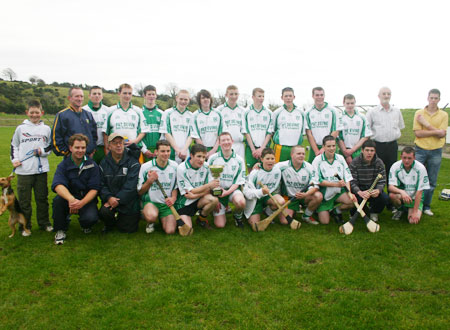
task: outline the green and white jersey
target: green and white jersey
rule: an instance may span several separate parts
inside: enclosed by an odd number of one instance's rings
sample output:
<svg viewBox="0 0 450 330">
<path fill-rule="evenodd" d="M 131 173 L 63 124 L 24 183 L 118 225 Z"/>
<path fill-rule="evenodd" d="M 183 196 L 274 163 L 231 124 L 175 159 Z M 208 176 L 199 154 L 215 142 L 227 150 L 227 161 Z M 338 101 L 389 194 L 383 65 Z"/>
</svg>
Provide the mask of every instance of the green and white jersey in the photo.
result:
<svg viewBox="0 0 450 330">
<path fill-rule="evenodd" d="M 286 196 L 290 197 L 294 197 L 297 192 L 299 192 L 313 180 L 314 176 L 314 168 L 309 162 L 303 161 L 302 165 L 298 171 L 293 166 L 291 160 L 287 160 L 276 164 L 275 166 L 279 168 L 281 172 L 282 181 L 281 184 L 281 192 Z M 313 189 L 312 185 L 309 189 Z"/>
<path fill-rule="evenodd" d="M 399 160 L 392 165 L 390 169 L 389 178 L 389 183 L 403 190 L 413 199 L 414 199 L 417 191 L 422 191 L 430 188 L 428 176 L 427 171 L 424 165 L 416 160 L 413 163 L 409 171 L 406 170 L 401 160 Z"/>
<path fill-rule="evenodd" d="M 142 140 L 142 152 L 146 152 L 150 148 L 155 149 L 157 141 L 161 139 L 161 133 L 159 132 L 160 128 L 161 120 L 164 112 L 160 110 L 156 104 L 154 108 L 149 109 L 144 105 L 142 109 L 142 113 L 144 118 L 144 124 L 148 131 Z"/>
<path fill-rule="evenodd" d="M 229 132 L 231 135 L 234 142 L 244 142 L 244 135 L 245 131 L 244 124 L 244 116 L 245 110 L 237 104 L 233 109 L 226 103 L 221 105 L 216 109 L 222 116 L 224 125 L 223 130 L 225 132 Z"/>
<path fill-rule="evenodd" d="M 272 125 L 273 139 L 274 143 L 285 146 L 290 146 L 301 145 L 303 141 L 303 136 L 305 133 L 305 115 L 303 110 L 295 106 L 292 111 L 289 111 L 285 105 L 276 109 L 272 114 Z"/>
<path fill-rule="evenodd" d="M 141 132 L 146 134 L 147 130 L 144 124 L 144 121 L 141 109 L 135 106 L 130 103 L 128 109 L 123 109 L 120 102 L 116 105 L 110 107 L 110 111 L 104 131 L 108 136 L 113 133 L 118 133 L 126 137 L 130 140 L 134 140 Z"/>
<path fill-rule="evenodd" d="M 223 127 L 223 122 L 222 115 L 216 110 L 212 109 L 207 113 L 200 109 L 194 112 L 192 121 L 191 126 L 191 137 L 195 139 L 202 139 L 203 145 L 210 148 L 214 146 L 217 140 L 217 137 L 222 133 Z"/>
<path fill-rule="evenodd" d="M 245 183 L 245 164 L 243 159 L 233 151 L 231 156 L 226 160 L 221 150 L 211 156 L 208 161 L 208 165 L 223 165 L 224 167 L 222 172 L 220 176 L 220 186 L 224 189 L 229 189 L 233 184 L 244 185 Z M 209 180 L 214 180 L 211 173 L 209 173 Z"/>
<path fill-rule="evenodd" d="M 163 115 L 160 127 L 160 133 L 167 133 L 171 134 L 179 148 L 183 148 L 187 140 L 190 135 L 190 128 L 192 117 L 192 113 L 186 108 L 184 112 L 180 112 L 177 107 L 173 107 L 173 108 L 166 110 Z"/>
<path fill-rule="evenodd" d="M 203 164 L 199 169 L 193 168 L 190 162 L 190 156 L 188 159 L 180 164 L 177 169 L 177 183 L 180 193 L 180 194 L 177 200 L 177 204 L 183 206 L 189 205 L 198 199 L 187 199 L 184 195 L 188 192 L 195 188 L 202 186 L 208 183 L 209 170 L 206 164 Z"/>
<path fill-rule="evenodd" d="M 137 190 L 141 189 L 143 184 L 147 181 L 149 171 L 153 171 L 157 172 L 159 181 L 163 187 L 165 192 L 169 198 L 172 194 L 172 191 L 177 188 L 177 169 L 178 165 L 175 161 L 169 160 L 167 165 L 163 168 L 158 166 L 155 158 L 142 165 L 140 169 Z M 152 201 L 150 202 L 165 204 L 165 200 L 163 195 L 157 184 L 154 182 L 150 187 L 147 193 L 142 196 L 143 201 Z"/>
<path fill-rule="evenodd" d="M 338 117 L 338 111 L 334 108 L 325 103 L 324 109 L 318 110 L 314 105 L 306 114 L 306 125 L 305 129 L 310 129 L 315 140 L 317 145 L 322 146 L 322 141 L 325 136 L 330 135 L 333 131 L 337 131 L 341 130 L 340 121 Z"/>
<path fill-rule="evenodd" d="M 368 137 L 372 135 L 371 131 L 367 123 L 366 117 L 358 112 L 356 111 L 351 117 L 345 110 L 341 118 L 342 131 L 340 131 L 339 138 L 344 141 L 344 143 L 347 148 L 351 148 L 356 145 L 361 138 Z"/>
<path fill-rule="evenodd" d="M 103 136 L 102 132 L 103 132 L 105 128 L 107 123 L 107 119 L 110 111 L 110 108 L 106 106 L 101 103 L 100 108 L 96 109 L 94 109 L 94 108 L 91 101 L 89 101 L 89 103 L 84 106 L 83 105 L 83 109 L 87 111 L 92 113 L 94 119 L 97 125 L 97 135 L 98 137 L 96 145 L 99 146 L 103 146 L 104 144 Z"/>
<path fill-rule="evenodd" d="M 334 176 L 336 173 L 346 182 L 350 182 L 353 178 L 346 162 L 343 156 L 338 154 L 334 154 L 334 160 L 330 163 L 326 158 L 324 152 L 323 154 L 316 156 L 312 164 L 314 171 L 314 177 L 313 182 L 318 185 L 324 181 L 338 182 L 340 180 Z M 331 199 L 336 195 L 340 193 L 341 189 L 340 187 L 319 187 L 324 197 L 324 200 L 327 201 Z"/>
<path fill-rule="evenodd" d="M 261 110 L 256 110 L 252 104 L 244 115 L 244 132 L 250 135 L 253 143 L 256 148 L 260 148 L 265 139 L 267 134 L 271 134 L 271 111 L 263 106 Z"/>
<path fill-rule="evenodd" d="M 279 167 L 274 166 L 271 171 L 267 171 L 262 168 L 252 171 L 248 177 L 248 181 L 250 185 L 257 189 L 262 189 L 262 186 L 257 183 L 260 182 L 268 187 L 271 194 L 278 193 L 280 188 L 281 178 L 281 171 Z"/>
</svg>

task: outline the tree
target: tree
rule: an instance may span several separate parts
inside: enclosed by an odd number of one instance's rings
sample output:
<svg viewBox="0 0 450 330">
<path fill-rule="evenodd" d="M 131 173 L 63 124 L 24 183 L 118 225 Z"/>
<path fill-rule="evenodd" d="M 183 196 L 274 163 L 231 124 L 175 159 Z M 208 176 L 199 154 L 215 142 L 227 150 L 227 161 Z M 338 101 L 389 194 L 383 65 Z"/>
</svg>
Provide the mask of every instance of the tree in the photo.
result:
<svg viewBox="0 0 450 330">
<path fill-rule="evenodd" d="M 44 80 L 39 78 L 36 82 L 38 86 L 45 86 L 45 81 Z"/>
<path fill-rule="evenodd" d="M 35 84 L 39 78 L 38 76 L 34 75 L 33 75 L 29 77 L 29 81 L 33 84 Z"/>
<path fill-rule="evenodd" d="M 171 107 L 175 105 L 176 103 L 176 96 L 179 90 L 179 88 L 176 83 L 170 82 L 172 83 L 167 84 L 166 87 L 166 91 L 169 96 L 168 103 L 169 107 Z"/>
<path fill-rule="evenodd" d="M 2 71 L 2 74 L 5 78 L 10 80 L 11 81 L 15 80 L 17 79 L 17 75 L 11 68 L 7 68 Z"/>
<path fill-rule="evenodd" d="M 134 85 L 135 93 L 142 97 L 144 96 L 143 93 L 144 88 L 145 88 L 143 84 L 141 83 Z"/>
</svg>

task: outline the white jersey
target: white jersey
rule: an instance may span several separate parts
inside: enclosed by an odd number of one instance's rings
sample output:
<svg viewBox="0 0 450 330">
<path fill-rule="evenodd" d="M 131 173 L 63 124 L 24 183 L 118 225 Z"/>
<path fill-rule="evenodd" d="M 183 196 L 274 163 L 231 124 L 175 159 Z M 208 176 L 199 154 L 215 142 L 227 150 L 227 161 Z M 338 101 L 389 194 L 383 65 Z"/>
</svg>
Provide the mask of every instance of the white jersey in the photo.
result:
<svg viewBox="0 0 450 330">
<path fill-rule="evenodd" d="M 190 162 L 190 158 L 180 164 L 177 169 L 177 183 L 180 193 L 180 195 L 177 200 L 177 204 L 181 206 L 189 205 L 194 202 L 198 199 L 187 199 L 184 195 L 188 192 L 195 188 L 202 186 L 208 183 L 209 170 L 206 164 L 203 164 L 200 168 L 196 169 L 191 166 Z"/>
<path fill-rule="evenodd" d="M 193 113 L 190 131 L 191 131 L 191 137 L 195 139 L 201 139 L 204 146 L 210 148 L 214 147 L 218 137 L 222 132 L 223 128 L 223 122 L 222 115 L 216 110 L 212 109 L 207 113 L 200 109 Z"/>
<path fill-rule="evenodd" d="M 125 111 L 119 103 L 111 107 L 105 128 L 102 131 L 106 133 L 108 136 L 113 133 L 118 133 L 124 136 L 129 140 L 135 140 L 140 133 L 148 133 L 148 128 L 144 124 L 144 120 L 141 109 L 131 104 Z"/>
<path fill-rule="evenodd" d="M 180 112 L 175 106 L 173 108 L 166 110 L 163 114 L 160 127 L 160 133 L 164 134 L 167 133 L 171 134 L 174 139 L 176 144 L 180 149 L 183 148 L 187 140 L 190 135 L 190 128 L 192 117 L 192 113 L 186 108 L 184 112 Z"/>
<path fill-rule="evenodd" d="M 224 123 L 224 127 L 223 131 L 231 134 L 233 141 L 238 143 L 244 141 L 244 135 L 245 131 L 244 124 L 244 116 L 245 110 L 237 104 L 233 109 L 229 107 L 228 103 L 226 103 L 220 106 L 216 109 L 221 113 Z"/>
<path fill-rule="evenodd" d="M 334 131 L 340 131 L 341 129 L 340 121 L 337 110 L 325 103 L 324 109 L 318 110 L 314 105 L 306 114 L 306 125 L 305 129 L 311 130 L 313 136 L 315 141 L 318 146 L 322 146 L 322 141 L 325 136 L 330 135 Z"/>
<path fill-rule="evenodd" d="M 321 153 L 323 154 L 316 156 L 312 164 L 314 171 L 314 177 L 313 182 L 318 185 L 320 183 L 324 181 L 338 182 L 340 180 L 333 175 L 337 174 L 348 184 L 353 178 L 346 162 L 343 156 L 335 153 L 333 162 L 330 163 L 326 158 L 325 153 Z M 324 197 L 324 200 L 327 201 L 331 199 L 341 191 L 341 187 L 319 187 Z"/>
<path fill-rule="evenodd" d="M 366 117 L 362 114 L 356 111 L 353 116 L 349 116 L 344 110 L 341 120 L 342 129 L 340 132 L 339 137 L 344 143 L 347 148 L 351 148 L 356 145 L 361 138 L 368 137 L 372 135 L 370 128 L 368 127 Z"/>
<path fill-rule="evenodd" d="M 303 143 L 303 136 L 305 133 L 305 129 L 306 123 L 304 111 L 294 105 L 292 112 L 288 110 L 284 104 L 282 107 L 280 107 L 272 113 L 272 125 L 273 139 L 274 143 L 281 145 L 287 146 L 291 146 L 300 145 Z"/>
<path fill-rule="evenodd" d="M 271 134 L 271 113 L 268 109 L 263 106 L 261 110 L 256 110 L 252 104 L 244 115 L 244 127 L 245 133 L 249 134 L 255 147 L 258 148 L 262 145 L 265 139 L 267 134 Z"/>
<path fill-rule="evenodd" d="M 45 125 L 43 120 L 36 124 L 34 124 L 26 118 L 23 123 L 17 126 L 11 141 L 11 155 L 10 153 L 11 162 L 19 161 L 23 164 L 15 169 L 15 173 L 19 175 L 31 175 L 49 172 L 49 167 L 48 156 L 51 152 L 51 130 L 49 126 Z M 34 155 L 34 150 L 39 148 L 42 154 L 38 157 Z"/>
<path fill-rule="evenodd" d="M 101 103 L 99 109 L 94 109 L 91 103 L 89 103 L 84 106 L 83 105 L 83 109 L 91 113 L 97 125 L 97 140 L 96 145 L 99 146 L 103 146 L 104 144 L 103 136 L 102 132 L 106 132 L 106 128 L 107 120 L 110 110 L 110 108 Z"/>
<path fill-rule="evenodd" d="M 177 169 L 178 165 L 175 161 L 169 160 L 167 165 L 163 168 L 158 166 L 155 158 L 141 165 L 139 174 L 139 178 L 137 188 L 138 192 L 142 187 L 142 186 L 147 180 L 149 171 L 155 171 L 158 175 L 158 180 L 162 185 L 167 196 L 171 197 L 173 190 L 177 188 Z M 148 191 L 142 198 L 145 201 L 152 201 L 150 202 L 165 204 L 165 199 L 158 185 L 154 182 L 150 187 Z"/>
<path fill-rule="evenodd" d="M 281 190 L 284 195 L 290 197 L 294 197 L 296 193 L 301 191 L 305 187 L 313 180 L 314 176 L 314 168 L 309 162 L 303 161 L 302 165 L 298 171 L 294 168 L 291 160 L 287 160 L 276 164 L 275 166 L 279 168 L 281 172 L 282 181 L 281 186 Z M 313 189 L 312 185 L 309 189 Z"/>
<path fill-rule="evenodd" d="M 403 190 L 413 199 L 414 199 L 417 191 L 422 191 L 430 188 L 428 176 L 427 171 L 424 165 L 416 160 L 413 163 L 409 171 L 406 170 L 401 160 L 399 160 L 392 165 L 390 169 L 389 178 L 389 183 Z"/>
<path fill-rule="evenodd" d="M 250 217 L 254 209 L 258 199 L 263 198 L 262 186 L 257 183 L 260 182 L 268 187 L 271 194 L 278 193 L 280 187 L 281 177 L 281 173 L 280 169 L 274 166 L 274 167 L 271 171 L 267 171 L 261 168 L 262 169 L 253 170 L 247 178 L 246 182 L 244 186 L 244 195 L 246 199 L 246 205 L 244 210 L 244 214 L 246 218 Z"/>
<path fill-rule="evenodd" d="M 220 186 L 224 189 L 228 189 L 234 184 L 241 185 L 245 185 L 245 173 L 246 173 L 244 160 L 238 155 L 233 151 L 231 156 L 227 159 L 224 158 L 222 151 L 219 151 L 211 156 L 208 161 L 208 165 L 223 165 L 224 167 L 222 172 L 220 176 Z M 212 174 L 210 172 L 209 176 L 209 180 L 213 180 Z"/>
</svg>

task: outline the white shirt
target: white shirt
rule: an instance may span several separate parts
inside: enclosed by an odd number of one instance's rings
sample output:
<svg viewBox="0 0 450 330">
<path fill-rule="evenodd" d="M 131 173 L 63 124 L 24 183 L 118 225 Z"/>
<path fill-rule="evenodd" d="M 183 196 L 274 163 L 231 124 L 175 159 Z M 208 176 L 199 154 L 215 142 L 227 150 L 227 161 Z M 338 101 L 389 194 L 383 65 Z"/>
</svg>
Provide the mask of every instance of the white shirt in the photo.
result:
<svg viewBox="0 0 450 330">
<path fill-rule="evenodd" d="M 174 139 L 176 144 L 179 148 L 183 148 L 187 140 L 190 135 L 190 128 L 192 117 L 192 113 L 186 108 L 183 113 L 179 111 L 175 106 L 173 108 L 165 111 L 162 118 L 160 128 L 160 133 L 167 133 L 171 134 Z"/>
<path fill-rule="evenodd" d="M 85 110 L 91 113 L 97 125 L 97 136 L 98 136 L 96 145 L 99 146 L 103 146 L 104 144 L 103 136 L 102 132 L 106 132 L 106 128 L 107 120 L 110 110 L 110 108 L 101 103 L 101 107 L 97 110 L 95 110 L 88 105 L 90 104 L 86 104 L 83 108 Z"/>
<path fill-rule="evenodd" d="M 207 113 L 200 109 L 194 112 L 190 130 L 192 138 L 197 139 L 201 139 L 205 147 L 214 147 L 218 137 L 222 133 L 223 127 L 223 122 L 222 115 L 216 110 L 212 109 Z"/>
<path fill-rule="evenodd" d="M 390 169 L 389 178 L 389 183 L 403 190 L 414 200 L 417 191 L 422 191 L 426 189 L 430 189 L 428 175 L 425 166 L 416 160 L 413 163 L 410 170 L 407 172 L 401 160 L 399 160 L 392 165 Z"/>
<path fill-rule="evenodd" d="M 282 182 L 281 189 L 283 194 L 289 197 L 294 197 L 297 192 L 299 192 L 313 180 L 314 174 L 314 168 L 309 162 L 303 161 L 302 165 L 298 171 L 294 168 L 291 159 L 283 162 L 277 163 L 275 166 L 279 168 L 281 172 L 282 178 Z M 313 189 L 312 185 L 309 189 Z"/>
<path fill-rule="evenodd" d="M 339 138 L 342 139 L 346 147 L 350 149 L 358 143 L 360 139 L 366 137 L 370 137 L 372 133 L 369 127 L 368 128 L 366 117 L 362 114 L 356 111 L 353 116 L 349 116 L 345 110 L 341 118 L 342 130 L 340 131 Z"/>
<path fill-rule="evenodd" d="M 169 160 L 167 165 L 163 168 L 158 166 L 155 158 L 141 165 L 139 174 L 139 178 L 137 188 L 138 192 L 141 189 L 143 184 L 147 181 L 148 177 L 148 172 L 153 171 L 157 172 L 158 176 L 158 180 L 162 185 L 167 196 L 171 197 L 173 190 L 177 188 L 176 181 L 177 183 L 177 169 L 178 165 L 175 161 Z M 154 182 L 150 187 L 147 193 L 141 197 L 145 200 L 157 203 L 165 204 L 165 199 L 158 185 Z"/>
<path fill-rule="evenodd" d="M 314 177 L 313 182 L 318 185 L 324 181 L 338 182 L 340 180 L 334 176 L 336 173 L 346 182 L 350 182 L 353 178 L 345 160 L 343 156 L 338 154 L 335 154 L 334 160 L 330 163 L 327 159 L 324 152 L 323 154 L 316 156 L 312 164 L 314 168 Z M 341 191 L 341 187 L 320 187 L 320 189 L 323 194 L 325 200 L 327 201 L 331 199 Z"/>
<path fill-rule="evenodd" d="M 148 128 L 144 125 L 144 120 L 141 109 L 131 104 L 125 111 L 119 103 L 111 107 L 105 127 L 101 131 L 105 132 L 108 136 L 113 133 L 118 133 L 124 136 L 129 140 L 133 140 L 137 138 L 138 134 L 148 132 Z"/>
<path fill-rule="evenodd" d="M 339 119 L 337 110 L 325 103 L 323 109 L 319 110 L 314 105 L 306 114 L 306 129 L 311 131 L 317 145 L 320 146 L 322 145 L 322 141 L 324 137 L 331 134 L 332 132 L 341 130 L 340 120 Z"/>
<path fill-rule="evenodd" d="M 245 110 L 237 104 L 233 109 L 229 107 L 228 103 L 224 104 L 219 106 L 217 109 L 221 114 L 224 121 L 224 126 L 223 131 L 230 133 L 234 142 L 244 142 L 244 135 L 245 131 L 244 124 L 244 116 Z"/>
<path fill-rule="evenodd" d="M 184 206 L 189 205 L 194 202 L 198 199 L 187 199 L 184 195 L 188 192 L 195 188 L 202 186 L 208 183 L 209 170 L 206 164 L 203 164 L 200 168 L 196 169 L 190 164 L 190 158 L 180 164 L 177 169 L 177 183 L 180 193 L 180 195 L 177 200 L 177 204 Z"/>
<path fill-rule="evenodd" d="M 306 124 L 304 111 L 294 105 L 294 107 L 292 111 L 287 110 L 286 106 L 284 105 L 276 110 L 272 114 L 272 127 L 273 139 L 274 143 L 281 145 L 290 146 L 301 145 L 303 141 L 303 136 L 305 133 L 305 128 Z"/>
<path fill-rule="evenodd" d="M 249 134 L 255 147 L 258 148 L 262 145 L 265 139 L 267 134 L 271 134 L 271 112 L 263 106 L 261 110 L 256 110 L 252 104 L 244 115 L 244 127 L 245 133 Z"/>
<path fill-rule="evenodd" d="M 211 156 L 208 161 L 208 165 L 220 165 L 224 166 L 223 170 L 220 176 L 220 186 L 224 189 L 228 189 L 234 184 L 241 185 L 245 184 L 245 174 L 246 172 L 244 160 L 238 155 L 233 151 L 230 157 L 227 159 L 224 158 L 222 151 L 219 151 Z M 209 180 L 214 180 L 211 173 L 209 175 Z"/>
<path fill-rule="evenodd" d="M 366 116 L 368 125 L 372 132 L 372 137 L 375 141 L 380 142 L 391 142 L 397 140 L 401 137 L 401 129 L 405 128 L 404 120 L 400 111 L 397 107 L 390 106 L 389 110 L 385 110 L 380 104 L 367 112 Z"/>
</svg>

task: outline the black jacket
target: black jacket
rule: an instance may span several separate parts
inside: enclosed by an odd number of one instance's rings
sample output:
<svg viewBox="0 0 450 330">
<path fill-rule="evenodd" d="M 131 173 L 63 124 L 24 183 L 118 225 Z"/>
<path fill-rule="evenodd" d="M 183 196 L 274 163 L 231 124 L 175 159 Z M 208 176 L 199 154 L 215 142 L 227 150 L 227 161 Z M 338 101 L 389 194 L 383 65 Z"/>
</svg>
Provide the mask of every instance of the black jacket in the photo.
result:
<svg viewBox="0 0 450 330">
<path fill-rule="evenodd" d="M 362 152 L 358 157 L 354 158 L 352 162 L 349 166 L 353 179 L 351 182 L 351 189 L 354 194 L 360 191 L 368 190 L 372 184 L 378 174 L 382 174 L 383 178 L 379 180 L 375 188 L 382 192 L 386 183 L 386 177 L 385 166 L 381 159 L 375 154 L 373 159 L 370 164 L 366 163 L 363 158 Z"/>
<path fill-rule="evenodd" d="M 118 163 L 115 162 L 110 153 L 100 162 L 101 180 L 101 185 L 100 196 L 103 204 L 107 202 L 110 197 L 114 197 L 119 198 L 119 205 L 116 210 L 124 214 L 135 214 L 139 212 L 139 197 L 137 192 L 137 188 L 140 166 L 138 160 L 135 156 L 134 151 L 126 148 L 122 158 Z"/>
</svg>

